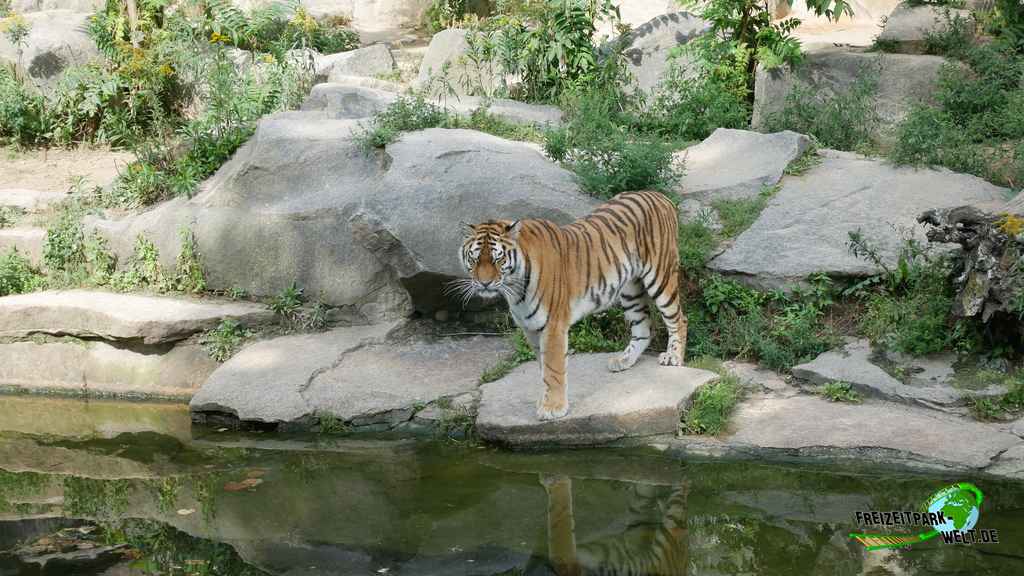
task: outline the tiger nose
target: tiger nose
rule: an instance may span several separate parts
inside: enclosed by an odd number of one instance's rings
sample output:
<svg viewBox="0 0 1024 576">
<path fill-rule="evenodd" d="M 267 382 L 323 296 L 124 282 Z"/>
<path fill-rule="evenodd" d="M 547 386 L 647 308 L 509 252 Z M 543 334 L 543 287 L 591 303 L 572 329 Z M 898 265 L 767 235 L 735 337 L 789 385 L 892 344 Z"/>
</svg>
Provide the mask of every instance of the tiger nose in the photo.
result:
<svg viewBox="0 0 1024 576">
<path fill-rule="evenodd" d="M 481 281 L 481 286 L 485 289 L 489 289 L 494 283 L 494 281 Z"/>
</svg>

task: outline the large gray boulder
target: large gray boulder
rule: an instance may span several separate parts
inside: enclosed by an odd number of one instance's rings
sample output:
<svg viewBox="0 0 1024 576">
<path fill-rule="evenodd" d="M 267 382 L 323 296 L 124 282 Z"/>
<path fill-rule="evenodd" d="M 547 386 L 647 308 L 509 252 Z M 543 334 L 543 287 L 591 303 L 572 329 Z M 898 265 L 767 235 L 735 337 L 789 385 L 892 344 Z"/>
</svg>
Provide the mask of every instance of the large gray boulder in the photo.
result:
<svg viewBox="0 0 1024 576">
<path fill-rule="evenodd" d="M 115 293 L 89 290 L 69 290 L 37 292 L 0 298 L 0 338 L 22 338 L 38 334 L 157 344 L 179 341 L 197 333 L 214 328 L 223 320 L 230 319 L 242 325 L 253 326 L 271 321 L 274 315 L 267 307 L 253 303 Z"/>
<path fill-rule="evenodd" d="M 849 232 L 859 230 L 878 247 L 883 258 L 894 264 L 899 252 L 901 236 L 893 227 L 909 229 L 919 240 L 924 238 L 923 228 L 915 219 L 926 209 L 1002 200 L 1010 192 L 974 176 L 958 174 L 945 169 L 919 169 L 897 166 L 851 153 L 821 150 L 822 162 L 801 176 L 786 178 L 757 221 L 737 238 L 735 244 L 708 263 L 711 269 L 763 288 L 783 287 L 818 272 L 845 277 L 871 275 L 879 271 L 875 266 L 850 254 L 848 248 Z"/>
<path fill-rule="evenodd" d="M 22 46 L 16 46 L 7 35 L 0 35 L 0 64 L 8 63 L 16 67 L 44 92 L 53 91 L 66 67 L 86 63 L 100 54 L 86 30 L 89 14 L 64 10 L 51 10 L 31 13 L 21 16 L 31 29 Z"/>
<path fill-rule="evenodd" d="M 687 12 L 674 12 L 659 15 L 630 31 L 618 41 L 623 43 L 623 53 L 627 62 L 627 67 L 633 78 L 633 88 L 646 92 L 651 92 L 661 83 L 669 66 L 669 56 L 673 49 L 686 44 L 696 37 L 707 31 L 710 23 Z M 680 55 L 678 65 L 684 65 L 690 61 L 686 55 Z"/>
<path fill-rule="evenodd" d="M 947 25 L 946 14 L 948 13 L 950 19 L 962 19 L 968 22 L 967 30 L 973 33 L 973 24 L 970 11 L 938 7 L 933 5 L 911 5 L 904 1 L 886 18 L 882 32 L 878 35 L 878 42 L 890 45 L 896 52 L 914 54 L 924 53 L 926 47 L 925 40 L 928 34 L 939 32 Z"/>
<path fill-rule="evenodd" d="M 389 74 L 395 69 L 395 60 L 388 47 L 383 42 L 350 51 L 316 57 L 315 62 L 317 76 L 326 77 L 329 82 L 336 82 L 339 78 L 352 76 L 369 77 L 376 77 Z"/>
<path fill-rule="evenodd" d="M 879 138 L 885 139 L 892 128 L 902 120 L 913 106 L 931 101 L 940 69 L 948 61 L 938 56 L 872 53 L 836 47 L 807 51 L 803 62 L 795 70 L 785 67 L 769 70 L 759 67 L 756 73 L 752 125 L 754 129 L 763 129 L 768 125 L 770 116 L 784 109 L 787 97 L 798 83 L 817 99 L 824 99 L 850 90 L 855 81 L 866 76 L 877 76 L 877 91 L 874 97 L 874 105 L 879 122 L 876 132 Z"/>
<path fill-rule="evenodd" d="M 327 118 L 323 111 L 281 113 L 261 119 L 255 135 L 191 199 L 177 198 L 144 213 L 119 220 L 90 220 L 120 256 L 129 255 L 136 235 L 144 234 L 158 246 L 164 265 L 172 265 L 179 250 L 178 229 L 190 225 L 199 245 L 211 288 L 243 288 L 257 296 L 274 295 L 294 282 L 331 305 L 350 307 L 370 322 L 406 315 L 414 303 L 424 311 L 444 306 L 443 277 L 464 275 L 456 253 L 462 240 L 458 223 L 496 218 L 544 217 L 565 223 L 588 213 L 596 203 L 579 192 L 573 175 L 549 161 L 534 147 L 471 131 L 434 129 L 406 134 L 379 154 L 367 151 L 351 138 L 360 120 Z"/>
<path fill-rule="evenodd" d="M 0 207 L 13 207 L 28 213 L 38 213 L 43 212 L 50 206 L 67 198 L 67 194 L 61 192 L 45 191 L 39 191 L 20 188 L 11 188 L 7 189 L 0 189 Z"/>
<path fill-rule="evenodd" d="M 12 250 L 17 250 L 21 256 L 25 257 L 35 266 L 41 266 L 43 259 L 43 249 L 47 231 L 41 228 L 19 226 L 10 228 L 0 228 L 0 255 L 5 255 Z"/>
<path fill-rule="evenodd" d="M 469 46 L 467 39 L 468 31 L 461 29 L 447 29 L 439 32 L 433 36 L 421 62 L 418 75 L 412 84 L 415 88 L 428 90 L 434 93 L 447 93 L 449 87 L 458 95 L 465 95 L 478 90 L 485 95 L 493 95 L 494 91 L 501 86 L 500 66 L 494 62 L 474 62 L 467 57 Z"/>
<path fill-rule="evenodd" d="M 482 373 L 496 364 L 510 351 L 510 344 L 504 338 L 441 338 L 403 337 L 395 331 L 399 324 L 392 323 L 365 327 L 340 328 L 321 334 L 286 336 L 257 343 L 242 350 L 215 372 L 190 402 L 193 413 L 228 413 L 241 420 L 301 426 L 329 416 L 354 427 L 393 428 L 410 420 L 416 413 L 431 404 L 475 391 Z"/>
<path fill-rule="evenodd" d="M 608 354 L 579 354 L 568 357 L 568 378 L 569 414 L 561 419 L 550 421 L 538 421 L 535 409 L 543 394 L 541 370 L 537 362 L 524 363 L 502 379 L 484 385 L 476 423 L 477 432 L 482 439 L 506 445 L 590 445 L 606 443 L 624 438 L 677 433 L 682 413 L 694 392 L 701 386 L 718 378 L 715 373 L 691 368 L 660 366 L 655 357 L 645 356 L 630 370 L 613 374 L 607 370 Z"/>
</svg>

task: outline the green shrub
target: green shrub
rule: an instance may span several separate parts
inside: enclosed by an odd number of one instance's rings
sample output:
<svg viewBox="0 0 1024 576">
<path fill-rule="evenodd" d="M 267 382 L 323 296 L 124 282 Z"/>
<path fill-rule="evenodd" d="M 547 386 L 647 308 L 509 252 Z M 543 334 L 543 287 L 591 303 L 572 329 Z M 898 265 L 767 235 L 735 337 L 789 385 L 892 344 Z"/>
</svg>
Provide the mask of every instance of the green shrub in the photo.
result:
<svg viewBox="0 0 1024 576">
<path fill-rule="evenodd" d="M 696 391 L 692 405 L 683 413 L 682 430 L 689 434 L 718 435 L 725 430 L 730 416 L 741 398 L 743 391 L 742 385 L 738 377 L 724 369 L 719 361 L 705 357 L 692 361 L 691 366 L 717 372 L 720 377 L 715 381 L 704 385 Z"/>
<path fill-rule="evenodd" d="M 604 91 L 584 94 L 574 101 L 569 113 L 569 120 L 559 127 L 545 132 L 545 150 L 550 157 L 564 164 L 576 173 L 584 190 L 600 198 L 608 198 L 624 191 L 650 189 L 668 191 L 678 178 L 678 170 L 673 161 L 673 151 L 670 146 L 658 140 L 649 139 L 619 123 L 623 120 L 615 94 Z"/>
<path fill-rule="evenodd" d="M 972 44 L 974 25 L 971 16 L 965 17 L 951 12 L 948 7 L 943 10 L 941 26 L 933 29 L 926 29 L 924 34 L 925 52 L 930 54 L 955 57 L 964 54 Z"/>
<path fill-rule="evenodd" d="M 963 172 L 983 176 L 989 175 L 990 171 L 986 156 L 968 137 L 966 133 L 957 126 L 950 114 L 938 108 L 920 106 L 913 109 L 897 127 L 895 142 L 890 152 L 890 158 L 898 164 L 923 165 L 937 165 L 946 167 L 958 172 Z"/>
<path fill-rule="evenodd" d="M 735 92 L 733 85 L 709 75 L 690 76 L 690 72 L 673 66 L 656 92 L 650 110 L 638 115 L 637 125 L 642 131 L 655 134 L 661 137 L 679 140 L 703 140 L 719 127 L 742 129 L 747 127 L 750 119 L 751 107 L 744 94 Z"/>
<path fill-rule="evenodd" d="M 51 130 L 51 119 L 44 97 L 18 81 L 11 69 L 0 64 L 0 141 L 8 140 L 21 145 L 33 145 L 45 142 Z"/>
<path fill-rule="evenodd" d="M 245 339 L 251 337 L 252 333 L 233 319 L 225 319 L 215 328 L 204 333 L 200 339 L 200 343 L 211 358 L 218 362 L 225 362 L 239 350 Z"/>
<path fill-rule="evenodd" d="M 431 103 L 427 102 L 421 94 L 410 96 L 401 95 L 384 110 L 376 114 L 367 126 L 363 126 L 356 138 L 366 149 L 380 148 L 394 141 L 404 132 L 421 130 L 441 126 L 445 121 L 446 115 L 443 109 Z"/>
<path fill-rule="evenodd" d="M 298 286 L 295 281 L 291 285 L 282 290 L 279 294 L 272 298 L 269 307 L 274 313 L 286 321 L 295 320 L 298 316 L 305 298 L 303 289 Z"/>
<path fill-rule="evenodd" d="M 861 396 L 857 391 L 853 390 L 850 383 L 838 381 L 833 381 L 825 384 L 820 388 L 820 392 L 824 397 L 833 402 L 861 403 L 862 399 Z"/>
<path fill-rule="evenodd" d="M 698 219 L 680 221 L 679 228 L 679 250 L 680 264 L 686 276 L 698 277 L 702 272 L 712 253 L 718 244 L 718 240 L 713 232 L 707 224 Z"/>
<path fill-rule="evenodd" d="M 834 302 L 831 281 L 825 276 L 814 276 L 807 287 L 796 287 L 788 294 L 780 292 L 772 293 L 761 292 L 715 275 L 706 275 L 699 280 L 699 293 L 686 304 L 690 324 L 687 355 L 699 356 L 712 355 L 723 357 L 736 357 L 759 361 L 769 368 L 785 371 L 797 364 L 808 361 L 838 344 L 838 339 L 832 328 L 824 322 L 825 314 Z"/>
<path fill-rule="evenodd" d="M 933 256 L 922 246 L 911 238 L 905 238 L 894 265 L 890 265 L 875 246 L 858 232 L 850 233 L 849 246 L 851 253 L 872 263 L 882 271 L 862 284 L 852 292 L 866 301 L 866 308 L 860 323 L 861 330 L 874 344 L 915 355 L 924 355 L 959 347 L 966 337 L 961 328 L 955 326 L 950 317 L 953 300 L 953 288 L 949 278 L 951 267 L 947 259 Z"/>
<path fill-rule="evenodd" d="M 626 323 L 621 309 L 615 308 L 602 313 L 589 316 L 581 320 L 571 327 L 569 334 L 569 347 L 579 353 L 612 352 L 619 352 L 625 349 L 629 342 L 631 335 L 629 328 Z"/>
<path fill-rule="evenodd" d="M 874 98 L 878 88 L 878 70 L 869 70 L 860 75 L 847 91 L 822 99 L 806 86 L 798 81 L 787 95 L 782 109 L 768 115 L 765 120 L 765 129 L 769 132 L 791 130 L 812 136 L 821 146 L 842 150 L 864 150 L 873 146 L 873 134 L 879 122 Z"/>
<path fill-rule="evenodd" d="M 114 289 L 125 292 L 140 290 L 146 288 L 151 288 L 161 292 L 171 287 L 167 280 L 159 260 L 159 251 L 155 244 L 140 233 L 136 238 L 133 254 L 129 258 L 125 268 L 112 275 L 110 284 Z"/>
<path fill-rule="evenodd" d="M 24 215 L 24 211 L 18 207 L 12 206 L 0 206 L 0 229 L 12 226 Z"/>
<path fill-rule="evenodd" d="M 28 292 L 42 288 L 45 284 L 45 279 L 31 264 L 27 258 L 19 253 L 17 249 L 13 248 L 5 254 L 0 256 L 0 297 Z"/>
<path fill-rule="evenodd" d="M 206 291 L 206 278 L 197 244 L 192 230 L 183 226 L 179 231 L 179 236 L 181 241 L 179 254 L 176 260 L 175 272 L 171 284 L 173 290 L 184 292 L 199 293 Z"/>
</svg>

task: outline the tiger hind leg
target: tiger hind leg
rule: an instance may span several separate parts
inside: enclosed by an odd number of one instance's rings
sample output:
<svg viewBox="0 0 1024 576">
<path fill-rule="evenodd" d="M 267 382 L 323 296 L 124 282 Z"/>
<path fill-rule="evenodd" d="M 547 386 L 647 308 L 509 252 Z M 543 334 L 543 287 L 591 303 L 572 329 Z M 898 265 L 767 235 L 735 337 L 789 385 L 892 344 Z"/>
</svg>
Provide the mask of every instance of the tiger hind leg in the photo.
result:
<svg viewBox="0 0 1024 576">
<path fill-rule="evenodd" d="M 679 271 L 678 267 L 673 266 L 660 280 L 655 273 L 655 279 L 647 287 L 648 294 L 654 302 L 661 314 L 668 333 L 668 341 L 667 350 L 658 357 L 660 365 L 682 366 L 684 362 L 687 338 L 688 321 L 683 308 L 679 288 Z"/>
<path fill-rule="evenodd" d="M 632 280 L 625 285 L 620 295 L 620 300 L 624 310 L 624 317 L 630 328 L 631 336 L 630 342 L 622 353 L 611 357 L 608 362 L 608 369 L 612 372 L 617 372 L 625 370 L 633 366 L 650 343 L 652 328 L 647 309 L 646 295 L 642 285 L 636 280 Z"/>
</svg>

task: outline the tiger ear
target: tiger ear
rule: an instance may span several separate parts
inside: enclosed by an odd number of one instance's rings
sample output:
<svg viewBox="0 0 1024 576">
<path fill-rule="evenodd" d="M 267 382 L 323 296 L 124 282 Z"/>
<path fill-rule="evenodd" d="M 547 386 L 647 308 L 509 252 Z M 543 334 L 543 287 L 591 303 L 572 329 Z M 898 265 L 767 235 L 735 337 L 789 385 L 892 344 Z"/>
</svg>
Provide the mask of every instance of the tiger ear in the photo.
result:
<svg viewBox="0 0 1024 576">
<path fill-rule="evenodd" d="M 507 225 L 505 231 L 506 236 L 513 240 L 517 238 L 519 233 L 521 229 L 521 220 L 515 220 L 515 221 Z"/>
<path fill-rule="evenodd" d="M 475 234 L 475 230 L 474 226 L 463 221 L 460 221 L 459 224 L 460 229 L 464 238 L 467 239 L 471 237 Z"/>
</svg>

